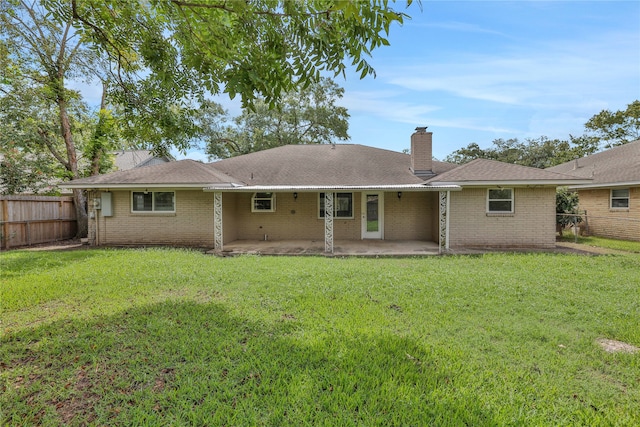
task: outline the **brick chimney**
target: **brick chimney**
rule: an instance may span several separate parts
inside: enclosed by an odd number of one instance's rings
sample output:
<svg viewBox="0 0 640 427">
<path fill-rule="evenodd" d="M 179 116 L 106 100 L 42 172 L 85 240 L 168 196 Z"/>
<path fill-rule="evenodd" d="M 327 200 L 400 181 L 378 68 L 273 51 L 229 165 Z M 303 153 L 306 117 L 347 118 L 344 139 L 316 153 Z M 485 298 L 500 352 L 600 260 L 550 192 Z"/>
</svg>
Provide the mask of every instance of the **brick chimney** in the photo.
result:
<svg viewBox="0 0 640 427">
<path fill-rule="evenodd" d="M 432 169 L 432 132 L 426 132 L 427 127 L 416 127 L 416 132 L 411 135 L 411 169 L 415 176 L 427 179 L 435 175 Z"/>
</svg>

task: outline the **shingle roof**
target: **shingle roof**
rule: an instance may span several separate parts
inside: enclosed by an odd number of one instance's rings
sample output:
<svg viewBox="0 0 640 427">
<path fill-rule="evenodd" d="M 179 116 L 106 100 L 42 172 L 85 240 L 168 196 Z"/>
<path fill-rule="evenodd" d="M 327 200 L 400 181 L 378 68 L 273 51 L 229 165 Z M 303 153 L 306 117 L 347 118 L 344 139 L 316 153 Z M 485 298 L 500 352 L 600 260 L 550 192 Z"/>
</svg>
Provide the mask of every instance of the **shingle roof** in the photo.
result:
<svg viewBox="0 0 640 427">
<path fill-rule="evenodd" d="M 288 145 L 219 161 L 211 165 L 217 169 L 235 177 L 248 185 L 313 185 L 328 186 L 341 185 L 346 186 L 420 184 L 425 182 L 410 171 L 410 155 L 356 144 L 328 145 Z M 456 166 L 441 162 L 434 162 L 434 172 L 441 173 Z"/>
<path fill-rule="evenodd" d="M 496 183 L 503 182 L 516 183 L 520 182 L 525 183 L 533 182 L 542 183 L 555 183 L 570 182 L 579 180 L 581 178 L 575 176 L 553 172 L 546 170 L 484 159 L 476 159 L 468 163 L 430 179 L 426 182 L 434 184 L 438 183 L 475 184 L 480 185 L 488 183 Z"/>
<path fill-rule="evenodd" d="M 138 187 L 148 186 L 153 187 L 233 188 L 239 190 L 256 186 L 315 188 L 379 186 L 383 187 L 404 186 L 418 186 L 426 190 L 430 186 L 450 184 L 480 185 L 490 183 L 531 183 L 555 185 L 585 183 L 573 176 L 489 160 L 479 159 L 461 166 L 433 160 L 433 171 L 437 176 L 427 181 L 414 175 L 410 169 L 411 155 L 354 144 L 339 144 L 337 145 L 294 145 L 284 146 L 206 164 L 190 160 L 177 161 L 71 181 L 67 186 L 71 188 Z"/>
<path fill-rule="evenodd" d="M 590 187 L 605 186 L 609 186 L 617 184 L 640 184 L 640 139 L 617 147 L 581 158 L 576 161 L 572 161 L 546 169 L 550 171 L 570 174 L 593 179 L 592 183 L 584 185 Z"/>
<path fill-rule="evenodd" d="M 136 168 L 124 171 L 119 171 L 103 175 L 99 175 L 71 181 L 68 185 L 75 187 L 80 187 L 84 186 L 88 188 L 100 186 L 141 185 L 151 185 L 155 186 L 162 185 L 182 185 L 200 187 L 204 185 L 225 183 L 230 184 L 234 182 L 233 178 L 212 168 L 210 165 L 191 160 L 180 160 L 142 168 Z"/>
<path fill-rule="evenodd" d="M 122 171 L 140 167 L 149 166 L 160 163 L 172 161 L 175 159 L 163 156 L 159 157 L 155 156 L 151 151 L 145 150 L 120 150 L 112 153 L 114 157 L 114 162 L 116 169 Z"/>
</svg>

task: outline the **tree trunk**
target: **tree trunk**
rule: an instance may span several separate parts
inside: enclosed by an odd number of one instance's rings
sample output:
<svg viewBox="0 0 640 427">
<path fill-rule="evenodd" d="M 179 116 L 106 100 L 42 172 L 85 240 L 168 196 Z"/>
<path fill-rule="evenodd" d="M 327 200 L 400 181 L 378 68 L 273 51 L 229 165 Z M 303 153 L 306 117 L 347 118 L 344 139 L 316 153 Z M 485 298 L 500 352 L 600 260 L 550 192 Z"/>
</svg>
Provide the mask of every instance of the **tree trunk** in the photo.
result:
<svg viewBox="0 0 640 427">
<path fill-rule="evenodd" d="M 70 122 L 67 110 L 67 103 L 65 98 L 63 89 L 60 89 L 57 100 L 61 130 L 61 134 L 65 144 L 68 162 L 68 169 L 71 173 L 74 179 L 79 178 L 77 156 L 72 134 L 71 129 Z M 79 238 L 87 237 L 88 233 L 88 218 L 86 202 L 86 197 L 81 189 L 74 189 L 73 194 L 77 224 L 77 230 L 76 237 Z M 64 88 L 62 77 L 59 76 L 60 88 Z"/>
<path fill-rule="evenodd" d="M 76 237 L 79 238 L 87 237 L 88 233 L 88 222 L 87 205 L 87 201 L 86 196 L 83 190 L 79 189 L 73 189 L 74 204 L 76 213 L 77 226 L 77 230 Z"/>
</svg>

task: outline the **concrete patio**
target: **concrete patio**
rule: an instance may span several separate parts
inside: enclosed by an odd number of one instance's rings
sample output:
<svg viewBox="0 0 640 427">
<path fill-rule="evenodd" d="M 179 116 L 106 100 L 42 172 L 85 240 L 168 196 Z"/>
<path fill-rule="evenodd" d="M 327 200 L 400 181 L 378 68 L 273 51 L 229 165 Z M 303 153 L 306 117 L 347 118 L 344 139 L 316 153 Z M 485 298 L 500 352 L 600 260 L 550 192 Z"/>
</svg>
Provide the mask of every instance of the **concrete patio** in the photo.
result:
<svg viewBox="0 0 640 427">
<path fill-rule="evenodd" d="M 323 240 L 293 240 L 269 241 L 237 240 L 224 245 L 223 251 L 210 250 L 206 253 L 227 256 L 246 254 L 273 255 L 303 255 L 352 256 L 372 257 L 383 256 L 417 256 L 438 255 L 440 251 L 436 242 L 418 241 L 352 240 L 338 240 L 334 242 L 334 254 L 326 254 Z"/>
</svg>

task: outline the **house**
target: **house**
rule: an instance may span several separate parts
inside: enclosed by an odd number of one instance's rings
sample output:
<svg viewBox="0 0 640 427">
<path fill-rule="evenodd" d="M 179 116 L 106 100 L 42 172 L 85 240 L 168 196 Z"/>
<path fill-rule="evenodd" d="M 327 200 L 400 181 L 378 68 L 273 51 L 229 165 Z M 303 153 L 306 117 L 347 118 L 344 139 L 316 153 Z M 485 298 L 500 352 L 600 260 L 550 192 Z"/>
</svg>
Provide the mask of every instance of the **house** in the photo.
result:
<svg viewBox="0 0 640 427">
<path fill-rule="evenodd" d="M 113 157 L 115 170 L 127 170 L 140 167 L 151 166 L 176 160 L 171 155 L 158 156 L 154 155 L 150 150 L 119 150 L 111 153 Z"/>
<path fill-rule="evenodd" d="M 604 237 L 640 241 L 640 140 L 619 146 L 547 169 L 549 171 L 569 174 L 585 178 L 592 178 L 590 183 L 571 185 L 568 187 L 577 191 L 579 196 L 579 210 L 587 212 L 584 228 L 588 227 L 588 234 Z"/>
<path fill-rule="evenodd" d="M 591 181 L 570 175 L 487 160 L 477 160 L 461 166 L 432 160 L 432 133 L 418 127 L 411 137 L 411 155 L 356 144 L 284 146 L 205 164 L 190 160 L 184 160 L 71 181 L 67 187 L 87 189 L 91 200 L 90 241 L 97 245 L 135 245 L 160 244 L 211 247 L 218 251 L 235 242 L 306 240 L 323 242 L 325 253 L 333 253 L 335 241 L 416 241 L 431 245 L 442 252 L 460 247 L 555 247 L 555 190 L 557 186 L 584 184 Z"/>
</svg>

